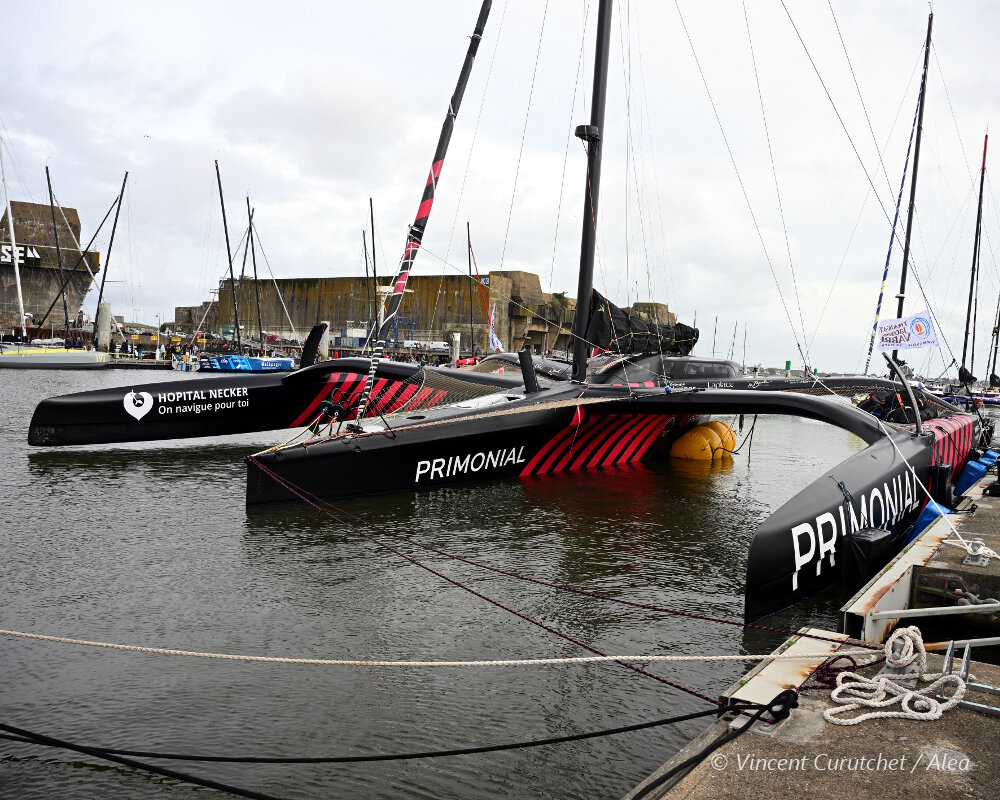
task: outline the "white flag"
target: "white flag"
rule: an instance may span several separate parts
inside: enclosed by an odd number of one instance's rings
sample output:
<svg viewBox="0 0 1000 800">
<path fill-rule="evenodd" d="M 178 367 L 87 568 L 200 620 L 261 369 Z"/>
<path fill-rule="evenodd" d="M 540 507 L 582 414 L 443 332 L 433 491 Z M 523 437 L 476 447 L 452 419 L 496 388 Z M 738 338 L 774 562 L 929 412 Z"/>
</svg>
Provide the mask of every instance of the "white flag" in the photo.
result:
<svg viewBox="0 0 1000 800">
<path fill-rule="evenodd" d="M 914 349 L 924 347 L 937 347 L 938 343 L 930 314 L 926 310 L 900 319 L 887 319 L 879 322 L 877 327 L 878 351 L 890 351 L 900 349 Z"/>
<path fill-rule="evenodd" d="M 490 317 L 489 340 L 490 347 L 497 353 L 504 352 L 502 345 L 498 337 L 496 336 L 494 323 L 495 317 L 495 303 Z"/>
</svg>

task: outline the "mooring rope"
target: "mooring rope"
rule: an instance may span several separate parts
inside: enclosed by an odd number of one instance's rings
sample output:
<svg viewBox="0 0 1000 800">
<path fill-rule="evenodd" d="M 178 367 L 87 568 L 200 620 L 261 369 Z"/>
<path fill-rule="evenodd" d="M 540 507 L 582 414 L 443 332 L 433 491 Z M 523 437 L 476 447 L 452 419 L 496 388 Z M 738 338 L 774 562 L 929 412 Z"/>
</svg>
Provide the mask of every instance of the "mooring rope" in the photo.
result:
<svg viewBox="0 0 1000 800">
<path fill-rule="evenodd" d="M 927 673 L 927 657 L 920 630 L 916 625 L 896 630 L 885 644 L 885 667 L 899 670 L 916 664 L 914 676 L 931 683 L 921 689 L 913 689 L 903 685 L 885 674 L 870 678 L 851 672 L 838 673 L 831 698 L 836 704 L 823 712 L 824 719 L 833 725 L 852 726 L 871 719 L 900 718 L 922 721 L 939 720 L 944 711 L 956 707 L 966 693 L 966 681 L 959 675 L 943 672 Z M 933 693 L 947 684 L 955 685 L 954 694 L 943 703 Z M 864 709 L 873 709 L 845 719 L 841 714 Z M 901 646 L 898 654 L 894 652 L 897 643 Z M 906 677 L 896 673 L 897 680 Z M 899 710 L 889 710 L 898 704 Z"/>
<path fill-rule="evenodd" d="M 242 662 L 299 665 L 356 667 L 449 668 L 576 665 L 612 662 L 621 660 L 645 662 L 719 662 L 742 661 L 827 659 L 831 653 L 805 653 L 713 655 L 603 655 L 576 657 L 557 657 L 474 660 L 400 660 L 334 659 L 266 656 L 195 651 L 107 642 L 0 629 L 1 636 L 147 654 L 179 656 Z M 872 655 L 870 650 L 858 650 L 840 651 L 839 656 Z"/>
</svg>

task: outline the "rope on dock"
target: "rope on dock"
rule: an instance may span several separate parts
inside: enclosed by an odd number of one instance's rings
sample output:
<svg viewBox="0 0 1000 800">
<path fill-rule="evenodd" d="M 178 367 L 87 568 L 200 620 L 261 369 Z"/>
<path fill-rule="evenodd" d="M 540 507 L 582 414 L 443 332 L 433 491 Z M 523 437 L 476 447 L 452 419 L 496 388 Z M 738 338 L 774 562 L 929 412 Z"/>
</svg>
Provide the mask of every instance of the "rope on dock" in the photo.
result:
<svg viewBox="0 0 1000 800">
<path fill-rule="evenodd" d="M 733 655 L 610 655 L 521 659 L 467 660 L 434 661 L 422 660 L 375 660 L 298 658 L 204 652 L 95 641 L 0 629 L 0 635 L 18 638 L 146 654 L 180 656 L 242 662 L 299 665 L 388 668 L 449 668 L 576 665 L 622 661 L 649 662 L 727 662 L 777 660 L 826 660 L 831 653 L 739 654 Z M 871 650 L 840 650 L 840 656 L 871 656 Z"/>
<path fill-rule="evenodd" d="M 927 657 L 919 628 L 912 626 L 896 630 L 887 641 L 885 647 L 886 668 L 900 670 L 916 663 L 919 679 L 932 682 L 918 690 L 901 685 L 884 673 L 872 678 L 850 672 L 842 672 L 838 676 L 830 698 L 839 705 L 824 710 L 823 715 L 828 723 L 844 726 L 855 725 L 867 720 L 885 718 L 901 718 L 919 721 L 933 721 L 939 719 L 945 711 L 957 706 L 966 693 L 966 682 L 961 676 L 947 672 L 927 673 Z M 950 682 L 955 688 L 954 694 L 943 703 L 934 695 L 937 690 Z M 840 715 L 865 708 L 874 709 L 849 718 Z M 898 703 L 900 710 L 888 710 Z M 894 677 L 904 677 L 897 673 Z"/>
</svg>

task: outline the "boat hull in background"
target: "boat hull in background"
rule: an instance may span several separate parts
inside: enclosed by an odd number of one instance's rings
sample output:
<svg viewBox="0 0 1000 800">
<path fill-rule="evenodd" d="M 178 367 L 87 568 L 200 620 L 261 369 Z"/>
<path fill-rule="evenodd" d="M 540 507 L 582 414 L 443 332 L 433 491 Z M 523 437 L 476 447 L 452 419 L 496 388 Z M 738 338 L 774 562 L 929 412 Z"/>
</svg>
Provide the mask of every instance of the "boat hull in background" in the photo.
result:
<svg viewBox="0 0 1000 800">
<path fill-rule="evenodd" d="M 0 369 L 82 370 L 87 369 L 99 369 L 107 367 L 109 363 L 109 356 L 105 353 L 87 350 L 40 349 L 36 348 L 22 350 L 7 348 L 0 352 Z"/>
<path fill-rule="evenodd" d="M 27 436 L 30 446 L 86 445 L 228 435 L 286 429 L 308 425 L 317 418 L 322 400 L 331 399 L 348 407 L 362 391 L 370 361 L 356 358 L 326 361 L 289 374 L 239 374 L 157 382 L 69 394 L 43 400 L 34 411 Z M 396 410 L 406 401 L 408 408 L 421 408 L 449 401 L 455 394 L 446 381 L 443 388 L 422 388 L 414 383 L 421 368 L 416 364 L 380 363 L 372 395 L 374 409 L 384 414 Z M 485 392 L 520 385 L 520 380 L 509 376 L 475 375 L 462 378 L 480 384 Z M 440 382 L 453 370 L 426 369 Z"/>
</svg>

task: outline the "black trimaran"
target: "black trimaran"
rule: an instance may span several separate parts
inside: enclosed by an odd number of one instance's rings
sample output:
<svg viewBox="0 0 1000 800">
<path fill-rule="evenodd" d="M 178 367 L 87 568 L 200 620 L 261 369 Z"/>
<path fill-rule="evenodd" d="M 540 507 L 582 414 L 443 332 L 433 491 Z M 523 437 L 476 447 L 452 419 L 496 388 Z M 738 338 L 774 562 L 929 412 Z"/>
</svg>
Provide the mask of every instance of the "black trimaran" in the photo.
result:
<svg viewBox="0 0 1000 800">
<path fill-rule="evenodd" d="M 860 436 L 869 446 L 808 486 L 771 515 L 755 530 L 748 558 L 745 615 L 749 621 L 785 607 L 836 582 L 846 538 L 861 528 L 883 529 L 897 546 L 926 502 L 925 485 L 940 499 L 950 501 L 950 485 L 982 435 L 981 421 L 929 396 L 914 393 L 906 383 L 858 376 L 824 381 L 759 379 L 636 382 L 633 374 L 663 376 L 662 353 L 650 353 L 649 341 L 674 353 L 689 353 L 698 333 L 692 329 L 644 331 L 645 354 L 588 383 L 588 350 L 608 327 L 621 323 L 621 313 L 592 290 L 612 2 L 600 0 L 591 121 L 575 132 L 589 147 L 571 380 L 538 381 L 528 352 L 521 352 L 522 377 L 415 368 L 382 360 L 386 339 L 423 237 L 454 122 L 492 3 L 484 0 L 388 303 L 373 359 L 330 360 L 285 376 L 245 376 L 142 386 L 139 391 L 105 390 L 53 398 L 38 405 L 28 438 L 32 444 L 70 444 L 211 435 L 312 424 L 310 438 L 247 456 L 247 509 L 305 500 L 316 502 L 378 492 L 423 490 L 473 480 L 512 478 L 608 467 L 643 460 L 686 428 L 712 414 L 789 414 L 831 423 Z M 875 392 L 889 398 L 889 411 L 915 426 L 887 431 L 876 417 L 825 395 L 830 389 L 850 393 Z M 921 422 L 919 410 L 934 406 L 936 418 Z M 637 338 L 618 330 L 616 340 Z"/>
</svg>

